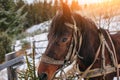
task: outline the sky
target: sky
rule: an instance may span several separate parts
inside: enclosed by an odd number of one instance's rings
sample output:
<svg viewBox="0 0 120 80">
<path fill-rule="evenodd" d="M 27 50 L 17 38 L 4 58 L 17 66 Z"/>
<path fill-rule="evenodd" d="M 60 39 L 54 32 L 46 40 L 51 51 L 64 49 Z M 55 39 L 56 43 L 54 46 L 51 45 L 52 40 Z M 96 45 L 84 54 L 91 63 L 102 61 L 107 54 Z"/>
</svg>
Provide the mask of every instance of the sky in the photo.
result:
<svg viewBox="0 0 120 80">
<path fill-rule="evenodd" d="M 85 4 L 94 3 L 105 1 L 106 0 L 79 0 L 77 1 L 81 4 Z M 35 0 L 26 0 L 29 2 L 27 3 L 31 3 Z M 69 0 L 67 1 L 72 1 L 70 0 Z M 41 0 L 41 1 L 42 1 L 43 0 Z"/>
</svg>

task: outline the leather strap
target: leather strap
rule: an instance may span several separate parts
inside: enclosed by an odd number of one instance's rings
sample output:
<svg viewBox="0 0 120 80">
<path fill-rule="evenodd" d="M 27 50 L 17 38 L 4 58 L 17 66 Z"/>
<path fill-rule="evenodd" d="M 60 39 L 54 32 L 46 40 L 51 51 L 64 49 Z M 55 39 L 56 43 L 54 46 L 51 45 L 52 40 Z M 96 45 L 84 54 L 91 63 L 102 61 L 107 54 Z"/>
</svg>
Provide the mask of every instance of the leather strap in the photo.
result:
<svg viewBox="0 0 120 80">
<path fill-rule="evenodd" d="M 43 54 L 41 58 L 41 61 L 45 63 L 56 65 L 63 65 L 64 63 L 64 59 L 63 61 L 61 60 L 56 60 L 47 56 L 44 54 Z"/>
</svg>

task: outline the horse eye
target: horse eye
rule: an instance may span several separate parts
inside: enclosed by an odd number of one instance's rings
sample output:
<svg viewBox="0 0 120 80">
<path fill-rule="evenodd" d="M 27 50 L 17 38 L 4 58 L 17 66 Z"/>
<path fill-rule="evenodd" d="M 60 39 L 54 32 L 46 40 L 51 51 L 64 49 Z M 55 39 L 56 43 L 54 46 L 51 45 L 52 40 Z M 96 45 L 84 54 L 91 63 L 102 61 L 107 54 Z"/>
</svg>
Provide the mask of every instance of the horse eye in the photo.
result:
<svg viewBox="0 0 120 80">
<path fill-rule="evenodd" d="M 67 38 L 63 38 L 62 41 L 62 42 L 66 42 L 67 40 Z"/>
</svg>

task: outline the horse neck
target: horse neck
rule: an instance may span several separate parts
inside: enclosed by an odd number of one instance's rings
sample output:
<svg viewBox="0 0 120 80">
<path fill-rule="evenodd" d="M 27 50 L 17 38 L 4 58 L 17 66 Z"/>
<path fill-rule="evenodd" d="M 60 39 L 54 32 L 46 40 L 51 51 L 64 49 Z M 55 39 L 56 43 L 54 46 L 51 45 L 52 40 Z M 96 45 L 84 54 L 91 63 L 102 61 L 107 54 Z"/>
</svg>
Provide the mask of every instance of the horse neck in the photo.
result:
<svg viewBox="0 0 120 80">
<path fill-rule="evenodd" d="M 97 50 L 100 44 L 99 36 L 98 29 L 97 30 L 96 25 L 92 24 L 90 25 L 86 25 L 82 30 L 81 28 L 81 32 L 83 37 L 81 48 L 79 52 L 79 55 L 83 57 L 84 59 L 82 61 L 83 63 L 86 67 L 90 65 L 93 61 Z"/>
</svg>

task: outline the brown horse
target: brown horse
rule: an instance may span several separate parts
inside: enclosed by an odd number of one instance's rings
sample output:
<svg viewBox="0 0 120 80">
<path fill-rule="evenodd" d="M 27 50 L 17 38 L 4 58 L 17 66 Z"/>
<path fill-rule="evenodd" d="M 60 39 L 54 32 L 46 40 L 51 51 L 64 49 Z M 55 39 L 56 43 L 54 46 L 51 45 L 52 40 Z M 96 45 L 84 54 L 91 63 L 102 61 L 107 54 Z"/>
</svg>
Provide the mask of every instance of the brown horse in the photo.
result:
<svg viewBox="0 0 120 80">
<path fill-rule="evenodd" d="M 48 39 L 49 43 L 45 52 L 42 56 L 38 69 L 38 75 L 40 80 L 52 80 L 54 77 L 55 73 L 67 64 L 73 63 L 71 62 L 75 60 L 76 60 L 76 64 L 78 65 L 80 71 L 84 73 L 80 75 L 85 79 L 94 80 L 102 80 L 104 79 L 109 80 L 113 80 L 113 76 L 114 78 L 119 72 L 118 67 L 116 67 L 120 61 L 120 34 L 109 35 L 108 31 L 107 31 L 103 29 L 98 29 L 95 24 L 94 22 L 89 19 L 82 17 L 81 15 L 74 12 L 71 12 L 70 8 L 65 4 L 63 2 L 63 6 L 62 10 L 58 11 L 58 12 L 53 19 L 51 25 L 48 36 Z M 101 75 L 94 76 L 96 73 L 91 76 L 93 77 L 87 76 L 84 75 L 88 75 L 89 72 L 90 74 L 90 70 L 93 70 L 93 74 L 96 70 L 98 74 L 103 74 Z M 111 67 L 106 69 L 105 66 L 113 66 Z M 105 73 L 104 71 L 108 71 L 106 70 L 109 69 L 108 72 Z M 103 44 L 105 45 L 103 49 Z M 97 71 L 96 69 L 97 69 L 99 70 Z M 117 74 L 115 73 L 118 72 Z M 102 38 L 101 36 L 102 34 Z"/>
</svg>

